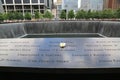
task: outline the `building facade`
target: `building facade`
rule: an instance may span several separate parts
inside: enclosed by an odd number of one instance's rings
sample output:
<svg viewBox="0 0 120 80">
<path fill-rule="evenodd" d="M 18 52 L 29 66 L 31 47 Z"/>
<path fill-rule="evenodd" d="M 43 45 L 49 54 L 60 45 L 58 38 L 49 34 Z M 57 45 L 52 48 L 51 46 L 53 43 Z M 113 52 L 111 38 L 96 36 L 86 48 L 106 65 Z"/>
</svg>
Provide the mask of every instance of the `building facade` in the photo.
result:
<svg viewBox="0 0 120 80">
<path fill-rule="evenodd" d="M 91 0 L 91 10 L 96 10 L 94 11 L 98 10 L 96 11 L 103 10 L 103 0 Z"/>
<path fill-rule="evenodd" d="M 120 0 L 104 0 L 104 9 L 116 9 L 120 8 Z"/>
<path fill-rule="evenodd" d="M 99 10 L 103 10 L 103 0 L 81 0 L 81 9 L 88 11 L 89 10 L 96 10 L 94 11 Z"/>
<path fill-rule="evenodd" d="M 103 9 L 107 9 L 108 7 L 109 0 L 104 0 L 103 3 Z"/>
<path fill-rule="evenodd" d="M 24 14 L 27 12 L 31 12 L 29 13 L 34 14 L 35 11 L 40 11 L 38 12 L 45 13 L 43 12 L 47 9 L 52 9 L 52 6 L 53 0 L 0 0 L 2 1 L 2 5 L 4 9 L 4 10 L 7 14 L 7 12 L 15 11 L 22 12 Z"/>
<path fill-rule="evenodd" d="M 88 11 L 90 8 L 90 0 L 81 0 L 81 9 L 82 9 L 86 11 Z"/>
<path fill-rule="evenodd" d="M 57 0 L 56 6 L 57 6 L 56 14 L 56 18 L 59 18 L 60 14 L 62 10 L 66 10 L 67 12 L 71 10 L 77 11 L 78 9 L 79 11 L 80 5 L 80 1 L 82 0 Z"/>
<path fill-rule="evenodd" d="M 62 6 L 62 0 L 57 0 L 56 5 L 56 18 L 59 18 L 60 12 L 61 14 Z"/>
<path fill-rule="evenodd" d="M 75 10 L 76 11 L 81 7 L 79 6 L 80 0 L 62 0 L 62 9 L 64 9 L 68 11 L 71 10 Z"/>
<path fill-rule="evenodd" d="M 4 12 L 1 0 L 0 1 L 0 13 L 3 13 Z"/>
</svg>

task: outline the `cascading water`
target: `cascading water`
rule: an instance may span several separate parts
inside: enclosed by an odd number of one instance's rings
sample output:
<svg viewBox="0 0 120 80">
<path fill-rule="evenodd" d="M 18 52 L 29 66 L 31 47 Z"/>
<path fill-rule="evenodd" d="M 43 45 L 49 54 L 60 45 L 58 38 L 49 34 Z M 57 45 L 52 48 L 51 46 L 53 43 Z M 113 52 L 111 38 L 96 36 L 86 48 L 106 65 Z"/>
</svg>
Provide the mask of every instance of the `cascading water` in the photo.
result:
<svg viewBox="0 0 120 80">
<path fill-rule="evenodd" d="M 44 34 L 59 33 L 89 33 L 87 34 L 92 33 L 99 33 L 108 37 L 119 37 L 120 35 L 120 26 L 119 28 L 120 24 L 119 22 L 107 21 L 49 21 L 45 22 L 34 22 L 18 23 L 14 23 L 4 24 L 0 24 L 0 38 L 16 38 L 22 36 L 26 34 Z"/>
<path fill-rule="evenodd" d="M 41 33 L 96 33 L 95 27 L 99 25 L 99 22 L 91 22 L 77 21 L 68 21 L 62 22 L 64 21 L 60 21 L 56 22 L 40 22 L 26 23 L 25 26 L 25 30 L 28 34 Z"/>
<path fill-rule="evenodd" d="M 102 34 L 108 37 L 120 37 L 120 23 L 119 22 L 105 21 L 100 23 L 98 33 Z"/>
<path fill-rule="evenodd" d="M 25 32 L 24 28 L 24 24 L 22 23 L 13 23 L 9 24 L 0 24 L 0 38 L 15 38 L 23 35 L 27 33 Z"/>
</svg>

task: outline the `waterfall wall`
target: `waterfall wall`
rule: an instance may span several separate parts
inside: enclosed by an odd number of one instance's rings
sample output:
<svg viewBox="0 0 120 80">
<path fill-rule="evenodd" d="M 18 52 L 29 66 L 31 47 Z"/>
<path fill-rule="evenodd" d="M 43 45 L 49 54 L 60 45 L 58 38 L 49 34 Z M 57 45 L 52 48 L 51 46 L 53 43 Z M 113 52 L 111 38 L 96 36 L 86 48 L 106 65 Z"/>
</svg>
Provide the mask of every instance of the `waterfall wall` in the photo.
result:
<svg viewBox="0 0 120 80">
<path fill-rule="evenodd" d="M 25 32 L 24 28 L 24 24 L 22 23 L 12 23 L 8 24 L 0 24 L 0 38 L 15 38 L 23 35 L 27 33 Z"/>
<path fill-rule="evenodd" d="M 43 34 L 52 33 L 99 33 L 105 36 L 110 37 L 119 37 L 120 35 L 120 24 L 119 22 L 107 21 L 49 21 L 47 22 L 34 22 L 18 23 L 2 24 L 0 24 L 0 38 L 15 38 L 21 36 L 25 34 L 38 34 L 45 33 Z"/>
</svg>

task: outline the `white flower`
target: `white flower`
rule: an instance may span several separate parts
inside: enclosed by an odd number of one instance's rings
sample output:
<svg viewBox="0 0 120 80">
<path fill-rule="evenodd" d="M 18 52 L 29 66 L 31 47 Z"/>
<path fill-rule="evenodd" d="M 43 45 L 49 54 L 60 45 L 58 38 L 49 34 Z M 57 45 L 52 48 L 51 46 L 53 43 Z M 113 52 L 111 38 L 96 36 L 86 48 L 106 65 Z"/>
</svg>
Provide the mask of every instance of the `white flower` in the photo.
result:
<svg viewBox="0 0 120 80">
<path fill-rule="evenodd" d="M 59 46 L 62 48 L 63 48 L 67 45 L 65 44 L 67 43 L 61 42 Z"/>
</svg>

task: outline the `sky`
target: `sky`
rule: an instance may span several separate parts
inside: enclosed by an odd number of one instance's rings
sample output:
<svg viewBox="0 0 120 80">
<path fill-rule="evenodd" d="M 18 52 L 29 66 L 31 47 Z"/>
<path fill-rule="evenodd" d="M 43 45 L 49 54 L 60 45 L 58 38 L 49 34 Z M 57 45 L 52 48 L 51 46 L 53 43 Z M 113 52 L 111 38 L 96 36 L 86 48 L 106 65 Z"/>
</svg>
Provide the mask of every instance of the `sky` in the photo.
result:
<svg viewBox="0 0 120 80">
<path fill-rule="evenodd" d="M 55 3 L 57 0 L 54 0 Z"/>
</svg>

